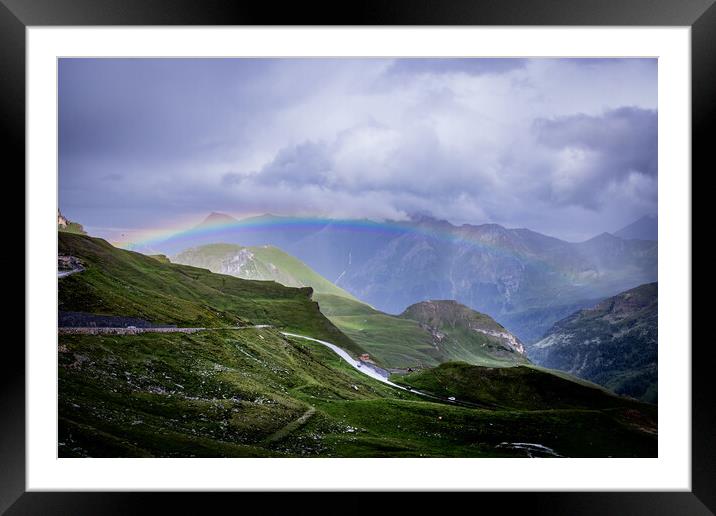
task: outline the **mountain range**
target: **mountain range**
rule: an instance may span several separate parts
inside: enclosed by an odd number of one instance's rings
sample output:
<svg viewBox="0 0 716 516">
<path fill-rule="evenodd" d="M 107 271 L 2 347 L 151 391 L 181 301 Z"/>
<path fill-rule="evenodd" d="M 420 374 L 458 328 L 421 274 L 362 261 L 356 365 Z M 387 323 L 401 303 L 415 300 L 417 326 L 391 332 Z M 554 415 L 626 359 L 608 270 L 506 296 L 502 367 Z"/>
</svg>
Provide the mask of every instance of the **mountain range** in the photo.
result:
<svg viewBox="0 0 716 516">
<path fill-rule="evenodd" d="M 529 356 L 536 363 L 548 368 L 561 370 L 602 385 L 617 393 L 627 395 L 653 403 L 657 400 L 658 288 L 657 283 L 649 283 L 608 298 L 588 309 L 581 310 L 556 323 L 543 339 L 529 347 Z"/>
<path fill-rule="evenodd" d="M 202 228 L 177 234 L 153 245 L 157 253 L 176 254 L 190 247 L 219 242 L 238 244 L 247 247 L 272 245 L 295 257 L 354 297 L 385 313 L 400 314 L 411 304 L 432 299 L 451 299 L 493 317 L 509 328 L 524 342 L 535 342 L 560 318 L 602 299 L 638 285 L 657 280 L 657 241 L 625 238 L 605 233 L 583 242 L 571 243 L 526 229 L 510 229 L 494 224 L 456 226 L 448 222 L 422 216 L 406 221 L 390 221 L 306 219 L 265 215 L 233 222 L 218 214 L 213 214 Z"/>
<path fill-rule="evenodd" d="M 645 216 L 613 233 L 615 236 L 626 239 L 658 240 L 658 218 L 655 216 Z"/>
</svg>

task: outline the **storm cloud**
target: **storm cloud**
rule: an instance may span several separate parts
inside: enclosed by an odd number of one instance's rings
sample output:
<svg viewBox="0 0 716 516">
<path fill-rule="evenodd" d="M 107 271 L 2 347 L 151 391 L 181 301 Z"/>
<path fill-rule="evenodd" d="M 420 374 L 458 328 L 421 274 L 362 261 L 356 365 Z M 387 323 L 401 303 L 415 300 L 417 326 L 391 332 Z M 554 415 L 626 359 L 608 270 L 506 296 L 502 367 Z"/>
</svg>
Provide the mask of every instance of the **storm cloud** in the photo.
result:
<svg viewBox="0 0 716 516">
<path fill-rule="evenodd" d="M 573 204 L 596 210 L 606 201 L 603 194 L 612 186 L 628 188 L 628 183 L 639 181 L 650 183 L 656 188 L 657 172 L 657 111 L 628 107 L 608 111 L 598 117 L 581 114 L 548 119 L 537 119 L 532 127 L 538 143 L 556 151 L 551 174 L 551 199 L 562 204 Z"/>
<path fill-rule="evenodd" d="M 553 59 L 61 59 L 59 81 L 60 207 L 68 216 L 92 228 L 153 228 L 178 218 L 201 217 L 209 211 L 224 211 L 238 216 L 265 213 L 402 220 L 416 213 L 428 213 L 458 224 L 494 222 L 511 227 L 525 227 L 574 241 L 623 226 L 643 215 L 657 212 L 657 152 L 656 60 L 632 59 L 567 60 Z"/>
</svg>

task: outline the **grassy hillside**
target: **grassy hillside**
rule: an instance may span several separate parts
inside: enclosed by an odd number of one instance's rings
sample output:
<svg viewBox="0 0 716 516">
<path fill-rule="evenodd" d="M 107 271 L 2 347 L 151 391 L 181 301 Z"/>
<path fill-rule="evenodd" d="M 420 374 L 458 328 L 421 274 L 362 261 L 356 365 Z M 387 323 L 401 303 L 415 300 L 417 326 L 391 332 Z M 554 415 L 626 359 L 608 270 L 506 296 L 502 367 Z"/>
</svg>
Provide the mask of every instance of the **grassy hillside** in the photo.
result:
<svg viewBox="0 0 716 516">
<path fill-rule="evenodd" d="M 571 402 L 580 386 L 568 380 L 550 385 L 538 402 L 530 401 L 535 387 L 531 376 L 496 375 L 487 386 L 471 379 L 455 381 L 463 401 L 480 400 L 484 408 L 452 405 L 389 386 L 365 376 L 318 343 L 284 337 L 277 328 L 327 340 L 357 354 L 362 348 L 342 333 L 321 313 L 310 288 L 289 288 L 274 282 L 244 280 L 115 248 L 103 240 L 64 232 L 59 237 L 59 254 L 78 258 L 85 270 L 59 279 L 59 310 L 137 318 L 157 323 L 214 328 L 196 333 L 143 333 L 131 335 L 58 335 L 59 392 L 59 457 L 519 457 L 526 451 L 503 443 L 534 443 L 554 449 L 560 455 L 576 457 L 657 456 L 657 441 L 652 422 L 654 409 L 637 404 L 625 405 L 616 397 L 582 396 Z M 332 296 L 334 314 L 350 312 L 366 318 L 386 315 L 344 297 Z M 404 346 L 404 334 L 391 325 L 395 346 Z M 225 329 L 236 324 L 270 324 L 276 327 Z M 392 317 L 412 330 L 422 327 L 414 320 Z M 406 376 L 402 381 L 411 382 L 437 375 L 425 370 L 422 377 Z M 387 336 L 382 348 L 388 356 L 393 356 Z M 439 381 L 427 386 L 439 393 Z"/>
<path fill-rule="evenodd" d="M 450 362 L 428 370 L 421 371 L 395 378 L 396 382 L 445 397 L 452 396 L 462 400 L 486 406 L 528 410 L 595 408 L 603 409 L 620 407 L 637 409 L 655 416 L 656 408 L 625 398 L 616 396 L 596 386 L 578 383 L 564 377 L 531 367 L 492 368 L 476 366 L 462 362 Z"/>
<path fill-rule="evenodd" d="M 130 251 L 118 249 L 101 239 L 68 233 L 59 233 L 59 254 L 78 257 L 85 266 L 85 271 L 59 279 L 59 310 L 140 318 L 159 324 L 174 324 L 185 327 L 210 327 L 255 324 L 269 324 L 295 332 L 331 341 L 353 353 L 364 351 L 341 332 L 321 314 L 316 303 L 311 300 L 312 290 L 308 288 L 289 288 L 273 282 L 243 280 L 230 276 L 215 274 L 205 269 L 162 262 L 154 258 Z"/>
<path fill-rule="evenodd" d="M 157 254 L 153 255 L 147 255 L 153 258 L 162 263 L 171 263 L 171 261 L 166 255 L 162 254 Z"/>
<path fill-rule="evenodd" d="M 403 319 L 374 310 L 362 303 L 328 295 L 314 295 L 314 299 L 318 302 L 321 310 L 339 329 L 364 348 L 373 358 L 386 367 L 414 367 L 422 364 L 426 366 L 438 364 L 440 354 L 433 344 L 433 340 L 430 334 L 419 326 L 417 322 Z"/>
<path fill-rule="evenodd" d="M 232 244 L 210 244 L 186 250 L 174 257 L 173 262 L 192 265 L 247 279 L 272 280 L 287 286 L 310 286 L 314 291 L 314 300 L 318 301 L 322 312 L 344 333 L 366 350 L 381 364 L 388 367 L 431 366 L 450 360 L 460 360 L 487 365 L 510 365 L 527 361 L 523 358 L 503 349 L 497 339 L 475 332 L 465 324 L 457 324 L 451 319 L 449 328 L 434 320 L 419 321 L 419 310 L 415 308 L 398 317 L 382 313 L 362 303 L 314 271 L 299 260 L 273 246 L 244 247 Z M 477 324 L 493 330 L 507 331 L 488 316 L 480 314 L 460 305 L 448 306 L 447 312 L 458 314 L 466 321 L 469 314 Z"/>
<path fill-rule="evenodd" d="M 355 300 L 353 296 L 314 271 L 298 259 L 273 246 L 261 246 L 245 247 L 233 244 L 209 244 L 183 251 L 174 257 L 174 262 L 208 269 L 213 272 L 232 275 L 245 279 L 266 280 L 275 281 L 285 286 L 300 287 L 312 287 L 316 293 L 331 294 Z"/>
<path fill-rule="evenodd" d="M 619 407 L 563 407 L 545 410 L 504 409 L 504 401 L 487 410 L 434 402 L 380 383 L 361 374 L 318 343 L 287 339 L 270 328 L 203 332 L 195 334 L 85 335 L 60 335 L 59 340 L 59 456 L 64 457 L 92 456 L 233 457 L 274 456 L 305 457 L 521 457 L 525 452 L 500 443 L 539 443 L 567 456 L 656 456 L 656 439 L 641 423 L 647 416 L 636 410 Z"/>
<path fill-rule="evenodd" d="M 505 366 L 528 362 L 522 355 L 503 349 L 498 339 L 472 330 L 460 320 L 451 319 L 445 321 L 433 319 L 419 320 L 419 308 L 415 307 L 398 316 L 382 313 L 362 303 L 335 296 L 317 294 L 313 297 L 319 304 L 321 310 L 336 326 L 386 367 L 425 367 L 434 366 L 447 361 L 462 360 L 470 363 L 493 366 Z M 507 331 L 487 316 L 454 304 L 459 307 L 449 311 L 460 314 L 465 309 L 486 329 Z"/>
</svg>

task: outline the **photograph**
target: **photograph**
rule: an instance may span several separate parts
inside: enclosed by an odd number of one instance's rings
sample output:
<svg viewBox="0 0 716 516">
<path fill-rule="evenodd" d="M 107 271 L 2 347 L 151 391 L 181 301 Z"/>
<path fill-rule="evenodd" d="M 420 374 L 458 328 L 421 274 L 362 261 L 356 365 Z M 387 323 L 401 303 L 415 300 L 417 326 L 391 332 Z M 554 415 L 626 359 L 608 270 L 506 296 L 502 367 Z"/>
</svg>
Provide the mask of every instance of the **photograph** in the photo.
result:
<svg viewBox="0 0 716 516">
<path fill-rule="evenodd" d="M 57 57 L 57 457 L 62 458 L 645 458 L 659 458 L 658 288 L 659 192 L 659 58 L 653 57 Z"/>
</svg>

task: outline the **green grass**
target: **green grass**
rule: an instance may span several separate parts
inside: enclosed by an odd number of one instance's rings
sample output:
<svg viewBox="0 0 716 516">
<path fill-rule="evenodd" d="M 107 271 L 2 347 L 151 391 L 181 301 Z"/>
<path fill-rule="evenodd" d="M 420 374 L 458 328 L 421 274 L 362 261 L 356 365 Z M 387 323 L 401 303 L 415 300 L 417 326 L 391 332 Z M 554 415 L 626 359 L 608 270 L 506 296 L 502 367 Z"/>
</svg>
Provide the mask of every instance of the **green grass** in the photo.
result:
<svg viewBox="0 0 716 516">
<path fill-rule="evenodd" d="M 370 354 L 377 362 L 386 367 L 421 367 L 434 366 L 449 360 L 462 360 L 478 364 L 496 366 L 528 361 L 504 352 L 494 338 L 474 332 L 459 324 L 453 324 L 446 331 L 448 339 L 437 343 L 430 331 L 413 319 L 410 310 L 399 317 L 380 312 L 361 302 L 311 269 L 298 259 L 273 246 L 242 247 L 238 245 L 221 243 L 205 245 L 189 249 L 176 255 L 172 261 L 208 269 L 214 272 L 229 271 L 236 276 L 246 279 L 271 280 L 287 286 L 310 286 L 314 292 L 313 299 L 319 303 L 321 311 L 347 336 Z M 471 321 L 490 329 L 505 330 L 488 316 L 456 305 L 469 313 Z M 235 263 L 230 267 L 233 257 L 240 257 L 240 267 Z"/>
<path fill-rule="evenodd" d="M 165 263 L 166 264 L 171 263 L 171 261 L 166 255 L 162 254 L 157 254 L 155 255 L 147 255 L 150 257 L 155 259 L 161 263 Z"/>
<path fill-rule="evenodd" d="M 87 234 L 82 225 L 78 223 L 74 222 L 68 222 L 68 224 L 63 227 L 58 225 L 58 232 L 65 232 L 69 233 L 85 235 Z"/>
<path fill-rule="evenodd" d="M 315 292 L 335 295 L 356 300 L 353 296 L 314 271 L 300 260 L 286 253 L 277 247 L 268 245 L 247 247 L 234 244 L 226 244 L 220 243 L 205 245 L 183 251 L 174 257 L 174 262 L 205 268 L 218 273 L 223 272 L 224 262 L 243 251 L 246 259 L 239 272 L 235 275 L 244 279 L 251 279 L 269 281 L 275 281 L 285 286 L 298 287 L 311 287 Z"/>
<path fill-rule="evenodd" d="M 142 318 L 158 324 L 174 324 L 185 327 L 215 327 L 254 324 L 268 324 L 297 333 L 331 341 L 356 355 L 364 351 L 338 330 L 319 310 L 317 303 L 311 300 L 312 288 L 289 288 L 273 282 L 244 280 L 231 276 L 216 274 L 204 269 L 183 265 L 162 262 L 139 253 L 115 248 L 102 239 L 68 233 L 59 233 L 59 253 L 78 257 L 86 267 L 85 271 L 59 279 L 59 310 Z"/>
<path fill-rule="evenodd" d="M 449 362 L 428 370 L 421 371 L 395 378 L 395 382 L 445 397 L 453 396 L 461 400 L 486 406 L 527 410 L 540 410 L 570 408 L 631 408 L 643 411 L 655 412 L 656 408 L 627 398 L 617 396 L 597 386 L 574 382 L 562 376 L 546 371 L 524 366 L 493 368 L 477 366 L 460 362 Z"/>
<path fill-rule="evenodd" d="M 461 360 L 471 363 L 489 366 L 509 366 L 528 362 L 512 353 L 501 357 L 497 352 L 498 348 L 493 338 L 470 330 L 458 324 L 440 329 L 448 337 L 437 343 L 429 331 L 418 322 L 409 318 L 409 314 L 402 316 L 395 316 L 383 313 L 359 302 L 335 296 L 315 293 L 314 298 L 318 303 L 322 312 L 344 333 L 368 352 L 381 364 L 387 367 L 431 367 L 447 361 Z M 497 329 L 502 328 L 490 319 Z"/>
<path fill-rule="evenodd" d="M 554 448 L 559 454 L 571 456 L 656 456 L 656 438 L 640 429 L 623 407 L 570 407 L 546 410 L 528 410 L 499 407 L 484 410 L 437 403 L 377 382 L 359 373 L 322 345 L 285 338 L 270 328 L 203 332 L 194 334 L 84 335 L 62 335 L 59 339 L 59 456 L 264 457 L 475 457 L 524 456 L 524 452 L 497 447 L 501 442 L 533 442 Z"/>
</svg>

